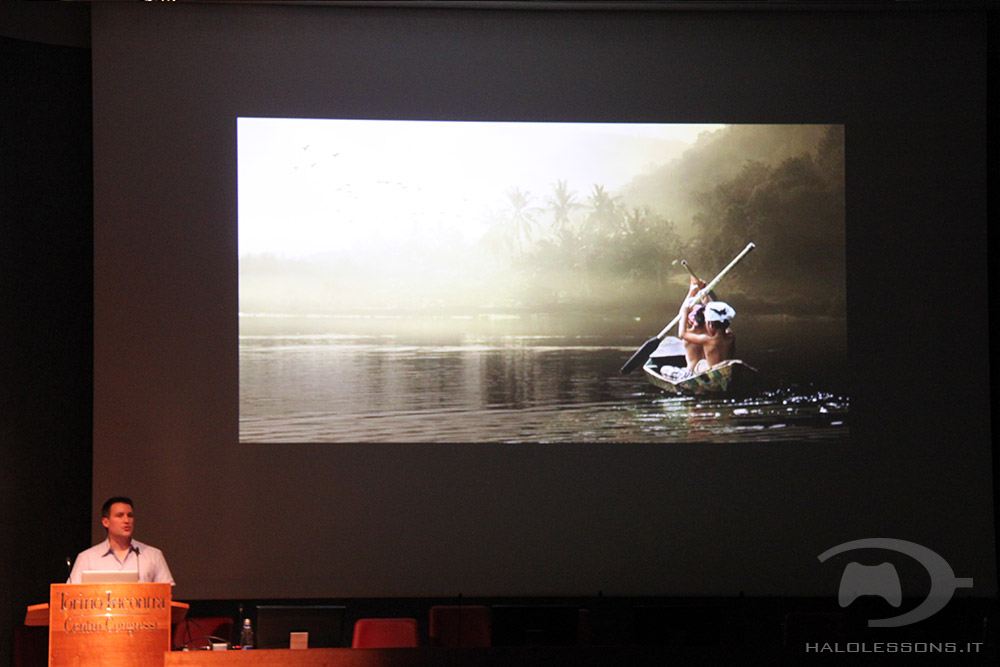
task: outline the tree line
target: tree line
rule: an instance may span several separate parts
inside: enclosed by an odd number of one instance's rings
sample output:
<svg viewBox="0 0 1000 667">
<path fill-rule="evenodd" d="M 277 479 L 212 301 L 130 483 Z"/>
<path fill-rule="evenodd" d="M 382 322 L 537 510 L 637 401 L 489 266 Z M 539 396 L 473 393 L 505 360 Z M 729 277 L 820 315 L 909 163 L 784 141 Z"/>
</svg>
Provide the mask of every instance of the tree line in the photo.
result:
<svg viewBox="0 0 1000 667">
<path fill-rule="evenodd" d="M 632 179 L 634 183 L 615 192 L 598 183 L 585 192 L 573 191 L 565 180 L 555 180 L 549 193 L 533 193 L 516 186 L 507 189 L 504 205 L 490 215 L 484 236 L 471 248 L 453 235 L 443 235 L 432 244 L 387 249 L 377 262 L 366 256 L 288 260 L 265 256 L 240 259 L 241 309 L 287 309 L 289 296 L 299 301 L 299 311 L 349 309 L 353 307 L 482 309 L 507 308 L 541 311 L 570 309 L 612 313 L 661 308 L 678 300 L 688 276 L 677 261 L 685 258 L 707 281 L 752 240 L 758 248 L 725 282 L 725 292 L 753 302 L 756 312 L 843 315 L 845 298 L 844 134 L 842 126 L 728 126 L 692 146 L 678 161 Z"/>
<path fill-rule="evenodd" d="M 686 259 L 707 281 L 751 240 L 757 245 L 752 261 L 745 262 L 726 282 L 727 291 L 751 292 L 765 310 L 793 308 L 804 313 L 843 312 L 845 269 L 844 138 L 842 126 L 829 126 L 815 146 L 772 163 L 748 158 L 729 175 L 689 192 L 692 213 L 687 234 L 679 233 L 677 222 L 648 205 L 631 205 L 598 183 L 585 195 L 571 190 L 565 180 L 556 181 L 551 192 L 539 198 L 517 187 L 508 190 L 505 210 L 495 217 L 480 246 L 495 264 L 504 264 L 511 270 L 519 301 L 537 307 L 559 305 L 636 305 L 662 303 L 665 288 L 688 279 L 677 260 Z M 724 141 L 715 150 L 726 150 Z"/>
</svg>

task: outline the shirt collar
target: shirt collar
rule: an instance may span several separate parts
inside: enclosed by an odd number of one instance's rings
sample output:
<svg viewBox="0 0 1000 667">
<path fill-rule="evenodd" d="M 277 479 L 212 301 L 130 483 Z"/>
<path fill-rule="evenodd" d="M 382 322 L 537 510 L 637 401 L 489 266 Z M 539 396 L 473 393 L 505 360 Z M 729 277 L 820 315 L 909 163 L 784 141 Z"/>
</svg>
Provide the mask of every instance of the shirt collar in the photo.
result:
<svg viewBox="0 0 1000 667">
<path fill-rule="evenodd" d="M 106 538 L 103 543 L 103 547 L 100 552 L 101 557 L 113 554 L 113 550 L 110 544 L 110 539 Z M 142 545 L 133 539 L 130 543 L 130 549 L 129 553 L 133 552 L 137 552 Z"/>
</svg>

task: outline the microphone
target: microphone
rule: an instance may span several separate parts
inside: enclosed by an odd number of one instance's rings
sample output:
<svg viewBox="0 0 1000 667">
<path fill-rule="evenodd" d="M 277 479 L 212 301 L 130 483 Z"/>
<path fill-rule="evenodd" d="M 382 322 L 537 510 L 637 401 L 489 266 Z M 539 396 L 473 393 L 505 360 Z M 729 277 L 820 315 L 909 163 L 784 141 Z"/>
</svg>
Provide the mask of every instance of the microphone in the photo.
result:
<svg viewBox="0 0 1000 667">
<path fill-rule="evenodd" d="M 132 544 L 131 548 L 133 552 L 134 552 L 136 556 L 136 560 L 137 580 L 141 582 L 140 569 L 139 557 L 140 551 L 138 547 Z"/>
<path fill-rule="evenodd" d="M 66 556 L 65 560 L 67 568 L 68 574 L 68 578 L 71 574 L 72 570 L 72 563 L 71 558 L 70 556 Z"/>
</svg>

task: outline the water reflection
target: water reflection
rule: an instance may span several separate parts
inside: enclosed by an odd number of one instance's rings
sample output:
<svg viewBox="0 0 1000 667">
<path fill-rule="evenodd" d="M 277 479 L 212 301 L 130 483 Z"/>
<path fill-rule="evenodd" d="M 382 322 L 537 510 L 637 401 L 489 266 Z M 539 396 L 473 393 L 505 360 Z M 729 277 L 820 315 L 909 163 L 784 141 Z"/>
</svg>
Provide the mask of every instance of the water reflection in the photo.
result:
<svg viewBox="0 0 1000 667">
<path fill-rule="evenodd" d="M 784 440 L 839 441 L 848 437 L 848 398 L 814 389 L 779 388 L 753 397 L 715 399 L 670 397 L 645 382 L 641 371 L 622 377 L 617 371 L 635 348 L 576 338 L 505 337 L 494 340 L 475 340 L 446 345 L 405 344 L 395 339 L 337 335 L 240 337 L 240 442 L 269 443 L 320 442 L 751 442 Z"/>
</svg>

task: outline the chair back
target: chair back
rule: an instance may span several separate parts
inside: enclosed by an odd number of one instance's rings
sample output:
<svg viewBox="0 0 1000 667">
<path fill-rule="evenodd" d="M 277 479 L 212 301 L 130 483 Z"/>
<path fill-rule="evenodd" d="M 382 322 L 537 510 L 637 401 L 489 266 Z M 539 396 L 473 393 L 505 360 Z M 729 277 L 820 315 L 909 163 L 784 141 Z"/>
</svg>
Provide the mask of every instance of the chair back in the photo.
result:
<svg viewBox="0 0 1000 667">
<path fill-rule="evenodd" d="M 491 647 L 491 617 L 489 608 L 481 605 L 434 605 L 429 610 L 429 638 L 432 646 L 453 647 Z"/>
<path fill-rule="evenodd" d="M 412 618 L 365 618 L 356 620 L 352 642 L 352 648 L 377 648 L 418 647 L 418 630 L 417 621 Z"/>
</svg>

